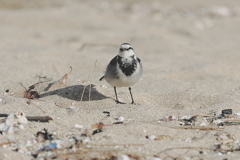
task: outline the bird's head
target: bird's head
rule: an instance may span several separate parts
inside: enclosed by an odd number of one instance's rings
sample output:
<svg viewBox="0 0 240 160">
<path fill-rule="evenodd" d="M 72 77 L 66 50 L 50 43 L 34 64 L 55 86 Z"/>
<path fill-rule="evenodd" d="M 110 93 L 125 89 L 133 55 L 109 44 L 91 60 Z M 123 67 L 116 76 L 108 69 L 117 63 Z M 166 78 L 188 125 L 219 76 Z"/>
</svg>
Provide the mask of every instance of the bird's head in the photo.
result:
<svg viewBox="0 0 240 160">
<path fill-rule="evenodd" d="M 131 56 L 135 55 L 134 51 L 130 44 L 126 43 L 124 43 L 120 45 L 119 53 L 119 57 L 120 56 L 124 58 L 127 58 Z"/>
</svg>

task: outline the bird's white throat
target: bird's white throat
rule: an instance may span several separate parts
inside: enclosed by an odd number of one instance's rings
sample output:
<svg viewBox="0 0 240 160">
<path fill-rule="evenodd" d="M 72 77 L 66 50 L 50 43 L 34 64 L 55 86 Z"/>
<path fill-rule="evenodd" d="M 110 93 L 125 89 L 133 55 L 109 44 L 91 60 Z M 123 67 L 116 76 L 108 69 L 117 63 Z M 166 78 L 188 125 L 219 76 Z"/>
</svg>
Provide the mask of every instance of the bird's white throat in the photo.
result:
<svg viewBox="0 0 240 160">
<path fill-rule="evenodd" d="M 119 54 L 117 54 L 121 57 L 126 59 L 130 57 L 135 55 L 134 51 L 133 50 L 130 50 L 126 51 L 119 51 Z"/>
</svg>

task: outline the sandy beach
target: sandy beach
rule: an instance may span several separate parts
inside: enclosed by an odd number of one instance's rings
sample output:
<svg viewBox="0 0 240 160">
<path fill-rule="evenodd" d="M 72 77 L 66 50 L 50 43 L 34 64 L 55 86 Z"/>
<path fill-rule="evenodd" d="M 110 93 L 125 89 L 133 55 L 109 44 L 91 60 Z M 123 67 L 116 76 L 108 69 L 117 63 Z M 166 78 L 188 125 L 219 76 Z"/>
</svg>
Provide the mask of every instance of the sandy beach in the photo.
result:
<svg viewBox="0 0 240 160">
<path fill-rule="evenodd" d="M 0 158 L 5 160 L 20 159 L 115 159 L 181 160 L 200 159 L 206 160 L 233 159 L 239 159 L 240 141 L 240 127 L 237 123 L 240 118 L 240 44 L 240 3 L 236 0 L 229 0 L 195 1 L 187 0 L 179 1 L 175 0 L 165 1 L 161 0 L 139 1 L 117 1 L 54 0 L 50 1 L 44 0 L 0 0 L 0 93 L 0 114 L 16 114 L 19 110 L 27 116 L 49 116 L 54 119 L 47 122 L 42 122 L 14 123 L 9 130 L 1 128 L 6 122 L 6 117 L 1 117 L 0 152 Z M 127 104 L 116 104 L 114 90 L 106 81 L 100 81 L 110 60 L 118 54 L 119 45 L 126 42 L 130 43 L 143 64 L 144 72 L 139 82 L 132 87 L 132 91 L 136 105 L 130 104 L 131 98 L 127 88 L 118 88 L 119 99 Z M 23 95 L 29 87 L 41 81 L 32 91 L 36 91 L 40 97 L 29 100 Z M 67 82 L 62 86 L 46 91 L 47 86 L 59 80 L 68 73 Z M 45 127 L 53 139 L 39 140 L 38 132 L 42 132 Z M 222 113 L 223 109 L 231 109 L 232 113 L 226 116 Z M 234 124 L 219 126 L 219 123 L 227 124 L 231 120 Z M 57 145 L 52 148 L 48 148 L 49 144 Z M 214 117 L 210 121 L 208 117 Z"/>
</svg>

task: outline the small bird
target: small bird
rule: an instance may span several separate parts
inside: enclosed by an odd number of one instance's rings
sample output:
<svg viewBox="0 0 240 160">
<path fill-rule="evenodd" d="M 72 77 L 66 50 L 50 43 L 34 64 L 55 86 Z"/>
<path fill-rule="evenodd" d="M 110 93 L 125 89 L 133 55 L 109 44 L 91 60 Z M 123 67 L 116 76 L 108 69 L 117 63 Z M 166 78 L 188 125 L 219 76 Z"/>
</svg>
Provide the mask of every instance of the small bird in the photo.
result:
<svg viewBox="0 0 240 160">
<path fill-rule="evenodd" d="M 117 94 L 116 87 L 129 87 L 129 91 L 132 99 L 132 104 L 135 104 L 134 101 L 131 91 L 131 86 L 138 82 L 143 72 L 143 68 L 140 59 L 136 57 L 136 56 L 133 49 L 130 44 L 126 43 L 124 43 L 120 45 L 120 49 L 118 55 L 113 58 L 108 65 L 106 69 L 105 74 L 104 76 L 100 78 L 100 81 L 104 79 L 112 86 L 114 87 L 115 94 L 116 98 L 116 103 L 117 103 L 124 104 L 118 100 Z"/>
</svg>

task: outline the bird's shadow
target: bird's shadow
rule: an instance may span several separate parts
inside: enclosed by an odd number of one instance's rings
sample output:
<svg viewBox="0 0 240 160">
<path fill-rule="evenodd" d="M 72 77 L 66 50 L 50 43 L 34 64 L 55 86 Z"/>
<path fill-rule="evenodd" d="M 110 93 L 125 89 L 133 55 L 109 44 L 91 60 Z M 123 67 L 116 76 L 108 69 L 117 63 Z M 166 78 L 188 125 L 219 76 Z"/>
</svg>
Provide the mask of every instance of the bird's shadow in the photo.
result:
<svg viewBox="0 0 240 160">
<path fill-rule="evenodd" d="M 90 90 L 90 85 L 86 86 L 85 89 L 83 96 L 82 95 L 84 88 L 84 86 L 82 85 L 77 85 L 69 86 L 64 88 L 60 88 L 55 90 L 46 92 L 47 93 L 40 94 L 40 98 L 41 98 L 53 95 L 57 95 L 71 100 L 80 101 L 82 96 L 82 101 L 89 101 L 89 91 L 90 93 L 90 100 L 92 101 L 96 100 L 100 100 L 104 99 L 109 98 L 97 91 L 94 87 L 96 85 L 92 84 L 91 85 L 91 93 Z"/>
</svg>

